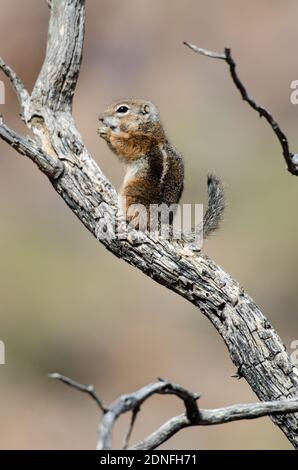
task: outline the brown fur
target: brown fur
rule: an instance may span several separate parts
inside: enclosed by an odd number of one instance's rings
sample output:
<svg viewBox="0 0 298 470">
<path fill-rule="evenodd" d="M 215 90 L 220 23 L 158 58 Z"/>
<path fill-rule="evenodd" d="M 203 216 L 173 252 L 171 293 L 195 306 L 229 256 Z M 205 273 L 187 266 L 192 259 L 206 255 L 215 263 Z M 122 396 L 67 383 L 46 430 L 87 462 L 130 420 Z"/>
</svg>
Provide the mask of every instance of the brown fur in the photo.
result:
<svg viewBox="0 0 298 470">
<path fill-rule="evenodd" d="M 133 161 L 137 159 L 141 156 L 147 154 L 151 145 L 154 139 L 144 133 L 136 131 L 129 132 L 121 132 L 118 134 L 111 132 L 109 142 L 109 146 L 120 159 L 126 162 Z"/>
<path fill-rule="evenodd" d="M 126 99 L 112 104 L 99 116 L 100 126 L 98 130 L 99 136 L 106 140 L 110 148 L 118 157 L 122 161 L 126 163 L 127 171 L 120 193 L 124 198 L 124 210 L 128 220 L 137 219 L 136 226 L 141 227 L 139 211 L 129 209 L 132 205 L 141 204 L 146 208 L 148 222 L 150 216 L 149 209 L 151 204 L 159 205 L 163 203 L 169 206 L 177 204 L 183 192 L 184 172 L 184 165 L 182 156 L 168 140 L 164 131 L 157 108 L 150 102 L 144 100 Z M 221 181 L 211 174 L 208 178 L 208 207 L 204 217 L 204 236 L 207 236 L 218 227 L 224 210 L 224 193 Z"/>
<path fill-rule="evenodd" d="M 136 168 L 136 174 L 127 177 L 120 191 L 120 195 L 126 198 L 125 213 L 132 204 L 141 204 L 146 207 L 148 219 L 150 204 L 173 204 L 178 203 L 183 190 L 184 168 L 182 157 L 168 141 L 159 117 L 158 111 L 152 103 L 141 100 L 122 100 L 111 105 L 98 119 L 105 125 L 99 128 L 99 135 L 106 140 L 110 148 L 118 157 L 122 161 L 127 164 L 127 176 L 132 168 Z M 122 115 L 116 111 L 121 105 L 130 107 L 129 113 Z M 144 106 L 149 106 L 150 112 L 144 112 Z M 128 220 L 133 218 L 131 210 Z M 139 166 L 138 161 L 142 162 Z"/>
</svg>

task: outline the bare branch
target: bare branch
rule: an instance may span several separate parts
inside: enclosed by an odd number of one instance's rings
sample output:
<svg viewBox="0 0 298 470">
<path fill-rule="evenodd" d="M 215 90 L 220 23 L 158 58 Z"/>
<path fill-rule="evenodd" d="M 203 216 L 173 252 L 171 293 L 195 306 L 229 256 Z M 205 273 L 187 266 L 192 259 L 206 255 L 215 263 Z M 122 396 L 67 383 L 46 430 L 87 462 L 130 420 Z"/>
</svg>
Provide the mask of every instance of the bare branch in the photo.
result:
<svg viewBox="0 0 298 470">
<path fill-rule="evenodd" d="M 91 156 L 85 146 L 71 114 L 72 100 L 81 64 L 85 21 L 85 0 L 52 0 L 49 36 L 46 58 L 30 100 L 30 111 L 25 117 L 26 125 L 32 129 L 39 140 L 39 147 L 29 139 L 24 139 L 3 125 L 0 126 L 0 137 L 22 154 L 32 159 L 50 179 L 54 188 L 86 228 L 112 253 L 143 272 L 150 278 L 181 296 L 200 309 L 217 330 L 227 346 L 232 360 L 240 374 L 245 378 L 261 401 L 269 401 L 297 397 L 298 376 L 282 341 L 255 302 L 246 294 L 241 286 L 204 254 L 185 253 L 182 247 L 176 246 L 161 238 L 154 240 L 148 236 L 136 231 L 119 236 L 117 218 L 119 210 L 117 193 Z M 298 415 L 284 416 L 274 415 L 272 419 L 286 435 L 298 449 Z M 117 417 L 114 410 L 111 414 L 108 410 L 103 417 L 103 448 L 108 448 L 111 442 L 110 428 Z M 122 405 L 121 401 L 117 410 L 132 411 L 138 402 Z M 154 385 L 151 394 L 163 389 L 164 383 Z"/>
<path fill-rule="evenodd" d="M 211 58 L 218 59 L 226 60 L 226 55 L 223 53 L 219 53 L 207 50 L 194 45 L 186 41 L 185 41 L 182 43 L 191 49 L 195 52 L 199 54 L 204 55 Z"/>
<path fill-rule="evenodd" d="M 154 394 L 172 394 L 183 400 L 186 408 L 186 413 L 190 420 L 192 421 L 197 418 L 199 411 L 196 404 L 199 395 L 190 392 L 177 384 L 173 384 L 167 381 L 161 381 L 145 386 L 133 393 L 128 395 L 123 395 L 110 405 L 107 411 L 103 417 L 99 427 L 99 432 L 98 449 L 110 449 L 112 444 L 112 434 L 114 425 L 119 416 L 129 411 L 133 411 L 140 408 L 143 402 Z"/>
<path fill-rule="evenodd" d="M 46 153 L 42 150 L 36 146 L 36 143 L 28 138 L 25 138 L 9 128 L 4 124 L 0 121 L 0 137 L 5 141 L 12 147 L 17 150 L 20 154 L 28 157 L 38 166 L 41 171 L 45 174 L 52 180 L 57 180 L 62 174 L 64 170 L 64 163 L 57 159 Z"/>
<path fill-rule="evenodd" d="M 137 407 L 132 410 L 132 413 L 129 427 L 126 434 L 124 438 L 123 449 L 124 450 L 126 450 L 129 444 L 129 442 L 133 429 L 137 416 L 141 408 Z"/>
<path fill-rule="evenodd" d="M 29 105 L 30 99 L 30 98 L 29 94 L 24 85 L 22 81 L 18 76 L 4 61 L 0 56 L 0 68 L 9 79 L 16 93 L 23 112 L 24 112 L 25 108 Z"/>
<path fill-rule="evenodd" d="M 65 384 L 82 392 L 86 393 L 93 398 L 93 399 L 97 404 L 104 414 L 107 410 L 103 403 L 97 394 L 95 389 L 93 385 L 84 385 L 73 380 L 65 376 L 58 373 L 50 373 L 48 376 L 49 378 L 58 380 Z"/>
<path fill-rule="evenodd" d="M 142 404 L 154 394 L 169 394 L 183 400 L 186 410 L 184 414 L 172 418 L 143 440 L 130 448 L 130 450 L 146 450 L 155 449 L 179 431 L 186 427 L 195 426 L 202 426 L 219 424 L 246 419 L 254 419 L 265 416 L 278 414 L 280 415 L 292 413 L 298 411 L 298 398 L 286 400 L 249 404 L 239 404 L 213 410 L 207 409 L 202 409 L 197 407 L 197 401 L 200 395 L 189 391 L 183 387 L 177 384 L 162 380 L 145 386 L 133 393 L 121 396 L 106 408 L 99 399 L 93 386 L 86 386 L 60 374 L 55 373 L 48 376 L 51 378 L 57 379 L 70 386 L 80 391 L 88 393 L 99 405 L 103 413 L 103 417 L 99 427 L 98 450 L 109 450 L 112 446 L 112 437 L 114 424 L 120 416 L 128 411 L 132 411 L 132 415 L 129 427 L 124 439 L 124 445 L 123 450 L 127 448 L 135 422 L 137 416 L 140 411 Z"/>
<path fill-rule="evenodd" d="M 248 419 L 254 419 L 270 415 L 294 413 L 298 411 L 298 398 L 294 399 L 250 404 L 241 404 L 212 410 L 208 409 L 200 409 L 200 413 L 196 422 L 192 423 L 188 420 L 186 415 L 182 414 L 169 420 L 158 429 L 143 440 L 130 448 L 130 450 L 146 450 L 155 449 L 165 442 L 175 434 L 186 427 L 195 426 L 202 426 L 219 424 L 223 424 L 234 421 Z"/>
<path fill-rule="evenodd" d="M 129 448 L 129 450 L 151 450 L 155 449 L 167 441 L 174 435 L 183 429 L 190 426 L 189 422 L 185 414 L 180 415 L 172 418 L 165 423 L 147 437 L 141 441 L 134 445 Z"/>
<path fill-rule="evenodd" d="M 260 105 L 251 97 L 249 95 L 245 87 L 239 77 L 236 71 L 236 64 L 231 54 L 231 49 L 226 47 L 223 54 L 206 50 L 198 47 L 185 41 L 184 44 L 198 54 L 217 59 L 222 59 L 228 64 L 233 82 L 240 93 L 243 100 L 247 102 L 253 109 L 259 113 L 260 117 L 264 117 L 274 132 L 282 148 L 284 158 L 287 164 L 288 171 L 297 177 L 298 173 L 298 154 L 290 152 L 288 141 L 286 136 L 276 121 L 268 110 L 264 107 Z"/>
<path fill-rule="evenodd" d="M 51 0 L 51 14 L 49 27 L 47 48 L 45 60 L 32 94 L 32 100 L 36 105 L 46 106 L 56 111 L 62 111 L 71 112 L 73 97 L 78 78 L 82 56 L 82 50 L 84 34 L 85 20 L 85 0 L 74 0 L 65 2 L 65 0 Z"/>
<path fill-rule="evenodd" d="M 183 400 L 186 411 L 186 416 L 190 422 L 195 422 L 198 418 L 199 414 L 199 410 L 197 405 L 197 401 L 201 395 L 196 393 L 191 392 L 177 384 L 173 384 L 168 381 L 162 379 L 158 379 L 165 385 L 165 388 L 160 390 L 158 393 L 163 394 L 172 394 L 178 397 Z"/>
</svg>

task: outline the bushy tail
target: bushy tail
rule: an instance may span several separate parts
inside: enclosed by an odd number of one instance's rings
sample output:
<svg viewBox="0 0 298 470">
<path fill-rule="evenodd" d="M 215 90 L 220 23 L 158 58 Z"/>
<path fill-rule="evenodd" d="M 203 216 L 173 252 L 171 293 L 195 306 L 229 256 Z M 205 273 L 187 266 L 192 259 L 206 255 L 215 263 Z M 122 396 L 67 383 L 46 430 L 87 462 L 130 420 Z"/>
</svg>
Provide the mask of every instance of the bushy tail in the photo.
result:
<svg viewBox="0 0 298 470">
<path fill-rule="evenodd" d="M 208 174 L 207 180 L 208 190 L 208 206 L 204 216 L 203 227 L 203 235 L 205 239 L 213 232 L 218 229 L 222 218 L 225 207 L 225 199 L 224 190 L 222 182 L 218 177 L 213 174 Z"/>
</svg>

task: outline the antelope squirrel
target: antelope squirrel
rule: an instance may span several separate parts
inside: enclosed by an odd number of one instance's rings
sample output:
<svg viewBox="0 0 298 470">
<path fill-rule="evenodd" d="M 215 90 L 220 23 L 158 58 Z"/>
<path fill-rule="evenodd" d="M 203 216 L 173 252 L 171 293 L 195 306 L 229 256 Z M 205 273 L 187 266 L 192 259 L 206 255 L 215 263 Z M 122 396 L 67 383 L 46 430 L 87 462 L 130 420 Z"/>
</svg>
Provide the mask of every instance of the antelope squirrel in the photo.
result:
<svg viewBox="0 0 298 470">
<path fill-rule="evenodd" d="M 149 101 L 138 99 L 125 99 L 111 104 L 99 117 L 100 126 L 98 130 L 99 136 L 105 140 L 112 151 L 116 154 L 118 158 L 126 164 L 127 169 L 120 193 L 125 202 L 124 213 L 133 204 L 143 204 L 149 215 L 149 208 L 151 204 L 160 204 L 164 203 L 169 206 L 178 203 L 183 192 L 184 176 L 184 164 L 182 156 L 169 141 L 164 130 L 157 107 Z M 221 181 L 214 175 L 210 174 L 207 179 L 208 187 L 208 206 L 204 216 L 203 226 L 204 238 L 218 228 L 224 209 L 224 193 Z"/>
</svg>

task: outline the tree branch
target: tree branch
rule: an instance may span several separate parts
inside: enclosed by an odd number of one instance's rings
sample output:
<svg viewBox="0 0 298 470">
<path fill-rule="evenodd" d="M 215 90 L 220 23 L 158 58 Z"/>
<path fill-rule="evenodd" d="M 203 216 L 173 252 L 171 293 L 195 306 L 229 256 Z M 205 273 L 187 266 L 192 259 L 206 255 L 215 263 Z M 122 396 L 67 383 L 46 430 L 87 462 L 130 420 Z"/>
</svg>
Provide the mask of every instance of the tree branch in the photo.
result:
<svg viewBox="0 0 298 470">
<path fill-rule="evenodd" d="M 123 448 L 123 450 L 126 450 L 128 447 L 129 443 L 136 419 L 138 414 L 140 410 L 141 409 L 137 407 L 132 410 L 132 413 L 129 427 L 124 439 Z"/>
<path fill-rule="evenodd" d="M 171 419 L 143 440 L 129 448 L 132 450 L 148 450 L 155 449 L 168 440 L 175 434 L 186 427 L 208 425 L 223 424 L 234 421 L 248 419 L 254 419 L 270 415 L 280 414 L 286 414 L 298 411 L 298 399 L 293 399 L 289 400 L 284 400 L 251 404 L 241 404 L 213 410 L 207 409 L 200 409 L 200 414 L 196 423 L 192 423 L 188 420 L 186 415 L 182 414 Z"/>
<path fill-rule="evenodd" d="M 160 382 L 150 384 L 129 395 L 123 395 L 110 405 L 103 417 L 99 427 L 99 439 L 97 449 L 110 449 L 112 444 L 112 434 L 114 425 L 119 416 L 129 411 L 136 412 L 135 410 L 139 410 L 142 403 L 154 394 L 169 394 L 174 395 L 181 399 L 184 403 L 186 408 L 186 414 L 193 423 L 195 418 L 196 420 L 199 413 L 196 402 L 199 396 L 188 391 L 179 385 L 171 383 L 167 381 L 158 381 Z"/>
<path fill-rule="evenodd" d="M 123 231 L 119 211 L 117 192 L 101 171 L 85 147 L 71 114 L 72 100 L 79 72 L 82 56 L 85 16 L 85 2 L 81 0 L 52 0 L 48 45 L 45 61 L 30 99 L 29 109 L 25 116 L 26 125 L 33 130 L 36 142 L 26 141 L 2 125 L 0 129 L 0 137 L 21 153 L 32 159 L 49 178 L 56 191 L 88 230 L 112 253 L 142 271 L 147 276 L 183 297 L 200 309 L 216 328 L 228 348 L 231 358 L 241 376 L 245 378 L 261 401 L 270 401 L 297 396 L 298 375 L 280 338 L 256 304 L 232 278 L 202 253 L 187 255 L 182 247 L 175 246 L 162 238 L 156 240 L 135 230 Z M 272 419 L 298 449 L 298 414 L 289 416 L 275 415 Z M 116 416 L 105 412 L 104 418 L 110 417 L 112 423 Z M 56 162 L 58 167 L 57 176 L 51 169 Z M 110 436 L 108 431 L 105 435 L 105 443 L 109 442 Z"/>
<path fill-rule="evenodd" d="M 107 410 L 103 403 L 97 394 L 95 389 L 93 385 L 84 385 L 77 382 L 65 376 L 58 373 L 51 373 L 47 376 L 52 379 L 58 380 L 67 385 L 80 391 L 88 394 L 97 404 L 104 414 Z"/>
<path fill-rule="evenodd" d="M 243 100 L 247 102 L 253 109 L 259 113 L 260 117 L 264 117 L 274 132 L 282 148 L 284 158 L 287 164 L 287 168 L 289 172 L 298 177 L 298 154 L 290 152 L 288 141 L 286 136 L 277 122 L 266 108 L 260 105 L 251 97 L 249 95 L 245 87 L 239 77 L 236 70 L 236 64 L 231 54 L 231 49 L 226 47 L 223 54 L 206 50 L 184 41 L 184 44 L 196 53 L 212 58 L 223 60 L 228 64 L 231 76 L 236 87 L 239 91 Z"/>
<path fill-rule="evenodd" d="M 132 417 L 129 428 L 124 441 L 124 449 L 126 449 L 131 435 L 137 414 L 140 412 L 141 405 L 154 394 L 170 394 L 176 396 L 184 402 L 186 412 L 169 420 L 146 438 L 140 442 L 130 447 L 130 450 L 151 450 L 158 447 L 183 428 L 194 426 L 202 426 L 220 424 L 224 424 L 229 422 L 247 419 L 254 419 L 265 416 L 278 414 L 283 415 L 298 411 L 298 398 L 287 400 L 249 404 L 239 404 L 212 410 L 198 408 L 197 401 L 200 395 L 189 391 L 179 385 L 170 383 L 169 381 L 161 381 L 150 384 L 128 395 L 122 395 L 110 405 L 106 408 L 100 407 L 103 412 L 103 416 L 99 428 L 99 434 L 97 448 L 99 450 L 108 450 L 112 448 L 112 440 L 113 428 L 118 418 L 123 414 L 132 410 Z M 86 386 L 78 383 L 60 374 L 50 374 L 50 378 L 56 378 L 63 382 L 79 390 L 90 394 L 89 390 L 90 386 Z M 93 393 L 96 393 L 93 386 L 92 387 Z"/>
<path fill-rule="evenodd" d="M 52 180 L 57 180 L 62 174 L 64 170 L 63 162 L 54 158 L 37 147 L 35 142 L 24 137 L 20 135 L 3 124 L 2 119 L 0 119 L 0 137 L 5 141 L 19 153 L 24 156 L 28 157 L 38 166 L 40 170 Z"/>
<path fill-rule="evenodd" d="M 85 23 L 85 0 L 80 0 L 62 1 L 52 0 L 50 3 L 51 13 L 49 26 L 46 56 L 43 66 L 32 93 L 32 100 L 35 105 L 48 106 L 54 111 L 58 111 L 71 112 L 73 97 L 79 74 L 82 57 L 83 42 Z"/>
<path fill-rule="evenodd" d="M 30 100 L 30 98 L 29 94 L 24 85 L 22 81 L 16 73 L 6 64 L 4 60 L 0 57 L 0 68 L 9 79 L 16 93 L 21 107 L 22 113 L 24 115 Z"/>
</svg>

